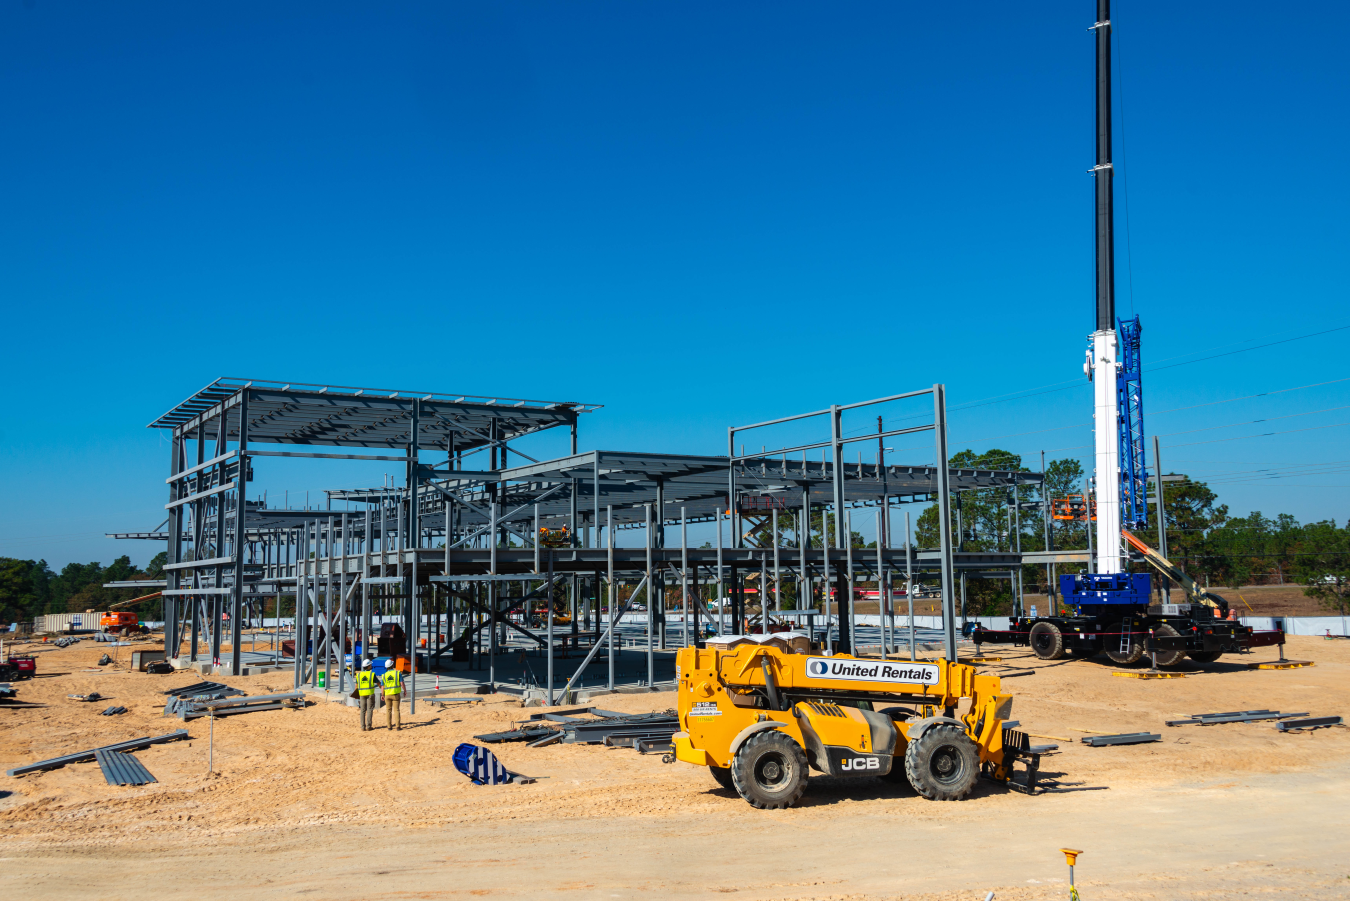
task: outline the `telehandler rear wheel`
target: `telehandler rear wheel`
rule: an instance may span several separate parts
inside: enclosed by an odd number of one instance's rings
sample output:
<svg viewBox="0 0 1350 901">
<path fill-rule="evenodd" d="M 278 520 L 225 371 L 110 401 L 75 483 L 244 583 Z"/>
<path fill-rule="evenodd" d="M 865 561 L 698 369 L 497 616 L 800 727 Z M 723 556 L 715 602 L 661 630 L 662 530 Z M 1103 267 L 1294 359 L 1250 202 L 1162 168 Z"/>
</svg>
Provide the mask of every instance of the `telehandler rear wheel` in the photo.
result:
<svg viewBox="0 0 1350 901">
<path fill-rule="evenodd" d="M 926 799 L 943 801 L 962 800 L 969 796 L 978 777 L 979 767 L 978 753 L 975 745 L 962 728 L 949 723 L 938 723 L 924 731 L 917 740 L 910 741 L 905 753 L 904 767 L 910 783 L 917 793 Z"/>
<path fill-rule="evenodd" d="M 735 791 L 730 769 L 713 765 L 709 765 L 709 769 L 713 777 L 720 786 L 730 790 Z"/>
<path fill-rule="evenodd" d="M 1057 660 L 1065 657 L 1062 632 L 1055 624 L 1047 622 L 1039 622 L 1032 626 L 1029 635 L 1029 644 L 1038 658 L 1048 660 Z"/>
<path fill-rule="evenodd" d="M 807 761 L 804 751 L 789 735 L 777 730 L 767 730 L 752 735 L 738 750 L 731 763 L 730 772 L 735 789 L 751 806 L 762 809 L 785 809 L 796 803 L 804 792 L 807 780 Z"/>
</svg>

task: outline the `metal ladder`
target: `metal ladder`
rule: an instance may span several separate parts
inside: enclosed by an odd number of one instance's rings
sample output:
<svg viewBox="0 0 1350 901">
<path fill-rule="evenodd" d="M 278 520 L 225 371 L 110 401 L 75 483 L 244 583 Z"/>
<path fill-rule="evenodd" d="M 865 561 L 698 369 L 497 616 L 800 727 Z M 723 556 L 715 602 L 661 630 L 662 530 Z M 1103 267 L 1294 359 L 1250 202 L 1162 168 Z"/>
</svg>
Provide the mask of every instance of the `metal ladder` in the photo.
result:
<svg viewBox="0 0 1350 901">
<path fill-rule="evenodd" d="M 1130 618 L 1126 618 L 1121 621 L 1121 631 L 1119 652 L 1122 656 L 1128 654 L 1131 648 L 1132 628 L 1132 622 Z"/>
</svg>

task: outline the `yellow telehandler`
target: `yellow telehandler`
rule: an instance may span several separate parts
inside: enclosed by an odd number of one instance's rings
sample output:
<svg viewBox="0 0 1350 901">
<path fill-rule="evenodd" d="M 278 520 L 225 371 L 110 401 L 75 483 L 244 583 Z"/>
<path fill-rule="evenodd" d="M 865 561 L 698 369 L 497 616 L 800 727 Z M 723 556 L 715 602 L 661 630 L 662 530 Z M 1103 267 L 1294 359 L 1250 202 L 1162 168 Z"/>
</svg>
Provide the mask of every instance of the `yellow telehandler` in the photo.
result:
<svg viewBox="0 0 1350 901">
<path fill-rule="evenodd" d="M 1024 733 L 1003 727 L 1014 699 L 1000 692 L 1000 680 L 961 663 L 865 660 L 847 655 L 817 656 L 750 641 L 726 650 L 683 648 L 677 654 L 678 710 L 681 730 L 674 737 L 674 759 L 708 767 L 715 779 L 758 809 L 779 809 L 793 806 L 806 790 L 808 767 L 834 777 L 878 777 L 895 782 L 906 781 L 920 796 L 932 800 L 960 800 L 969 796 L 980 774 L 1021 791 L 1034 792 L 1040 757 Z M 1013 762 L 1021 756 L 1027 770 L 1021 783 L 1012 779 Z M 964 714 L 957 709 L 967 697 L 971 702 Z"/>
</svg>

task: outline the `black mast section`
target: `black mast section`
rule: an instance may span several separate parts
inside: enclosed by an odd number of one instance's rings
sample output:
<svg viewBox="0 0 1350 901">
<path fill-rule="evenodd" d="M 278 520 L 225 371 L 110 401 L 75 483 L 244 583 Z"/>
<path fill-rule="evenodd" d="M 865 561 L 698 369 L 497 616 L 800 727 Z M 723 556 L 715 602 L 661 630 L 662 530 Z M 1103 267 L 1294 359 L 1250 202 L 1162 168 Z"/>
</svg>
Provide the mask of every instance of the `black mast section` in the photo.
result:
<svg viewBox="0 0 1350 901">
<path fill-rule="evenodd" d="M 1093 171 L 1096 178 L 1095 208 L 1096 232 L 1095 265 L 1096 287 L 1096 331 L 1115 329 L 1113 199 L 1111 77 L 1111 45 L 1110 0 L 1097 0 L 1098 15 L 1094 28 L 1096 36 L 1096 164 Z"/>
</svg>

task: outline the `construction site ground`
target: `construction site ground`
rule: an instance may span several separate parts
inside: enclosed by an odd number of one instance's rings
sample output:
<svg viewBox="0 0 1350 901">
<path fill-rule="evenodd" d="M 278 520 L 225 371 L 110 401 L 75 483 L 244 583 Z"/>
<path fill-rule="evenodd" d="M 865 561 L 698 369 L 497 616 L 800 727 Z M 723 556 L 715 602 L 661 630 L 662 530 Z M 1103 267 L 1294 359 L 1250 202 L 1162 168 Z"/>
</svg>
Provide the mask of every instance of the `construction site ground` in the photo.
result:
<svg viewBox="0 0 1350 901">
<path fill-rule="evenodd" d="M 1350 897 L 1350 733 L 1345 726 L 1281 735 L 1272 723 L 1169 727 L 1163 721 L 1204 712 L 1265 708 L 1319 715 L 1347 714 L 1350 642 L 1291 637 L 1288 656 L 1316 661 L 1310 669 L 1250 670 L 1245 663 L 1276 658 L 1275 648 L 1221 662 L 1180 680 L 1120 679 L 1105 661 L 1038 661 L 1023 649 L 1004 649 L 1004 663 L 1036 672 L 1006 680 L 1021 728 L 1061 748 L 1042 762 L 1050 790 L 1033 798 L 984 782 L 967 802 L 933 803 L 879 781 L 813 778 L 801 806 L 787 811 L 756 811 L 697 767 L 623 749 L 581 745 L 492 745 L 507 767 L 540 779 L 536 784 L 476 787 L 454 769 L 450 753 L 476 733 L 501 730 L 530 713 L 514 697 L 491 695 L 480 705 L 404 709 L 403 731 L 361 733 L 356 709 L 333 703 L 222 718 L 214 726 L 214 774 L 208 775 L 208 721 L 162 717 L 165 689 L 199 681 L 197 672 L 152 675 L 93 665 L 108 648 L 86 641 L 68 649 L 19 644 L 13 652 L 37 649 L 39 678 L 17 684 L 19 702 L 44 706 L 0 708 L 0 764 L 4 769 L 118 741 L 188 728 L 193 738 L 136 753 L 159 782 L 137 788 L 108 786 L 94 762 L 23 777 L 4 777 L 0 789 L 0 888 L 5 897 L 71 901 L 163 895 L 198 899 L 319 897 L 400 899 L 473 897 L 826 899 L 957 898 L 1039 899 L 1067 897 L 1067 871 L 1059 847 L 1083 849 L 1076 874 L 1083 898 Z M 599 706 L 628 713 L 673 708 L 673 693 L 605 695 Z M 1161 732 L 1160 743 L 1095 749 L 1080 743 L 1085 734 Z M 290 673 L 222 679 L 254 695 L 291 689 Z M 93 690 L 110 700 L 90 704 L 66 698 Z M 129 708 L 121 716 L 99 716 L 110 703 Z"/>
</svg>

